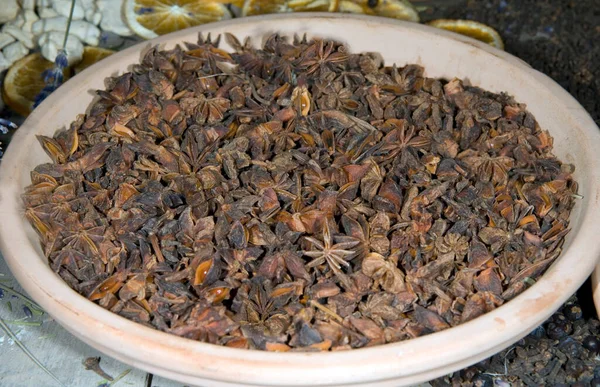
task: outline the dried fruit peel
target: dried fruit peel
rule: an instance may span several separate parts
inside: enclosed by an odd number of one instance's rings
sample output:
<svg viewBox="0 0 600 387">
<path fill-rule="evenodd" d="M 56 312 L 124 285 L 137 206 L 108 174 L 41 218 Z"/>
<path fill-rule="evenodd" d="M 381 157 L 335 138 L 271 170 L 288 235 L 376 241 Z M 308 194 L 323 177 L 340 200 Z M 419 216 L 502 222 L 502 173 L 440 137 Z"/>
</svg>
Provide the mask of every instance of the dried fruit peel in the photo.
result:
<svg viewBox="0 0 600 387">
<path fill-rule="evenodd" d="M 415 22 L 419 22 L 420 20 L 418 12 L 410 2 L 405 0 L 381 0 L 377 1 L 359 0 L 341 0 L 338 10 L 339 12 L 364 14 L 369 15 L 385 17 Z"/>
<path fill-rule="evenodd" d="M 334 12 L 338 10 L 339 0 L 246 0 L 242 10 L 242 16 L 249 16 L 275 13 L 298 12 Z"/>
<path fill-rule="evenodd" d="M 55 64 L 45 59 L 38 53 L 34 53 L 29 55 L 13 64 L 6 74 L 3 85 L 3 99 L 10 108 L 22 116 L 27 116 L 32 111 L 35 98 L 45 86 L 42 74 L 45 70 L 51 69 Z M 69 77 L 69 70 L 65 69 L 63 72 L 65 80 Z"/>
<path fill-rule="evenodd" d="M 79 73 L 88 67 L 109 56 L 113 54 L 115 51 L 98 47 L 86 46 L 84 49 L 82 60 L 72 67 L 75 74 Z"/>
<path fill-rule="evenodd" d="M 129 27 L 139 36 L 146 39 L 151 39 L 161 35 L 202 24 L 231 18 L 231 14 L 225 5 L 219 2 L 196 0 L 126 0 L 123 4 L 123 13 Z"/>
<path fill-rule="evenodd" d="M 470 20 L 461 20 L 439 19 L 426 23 L 429 25 L 438 28 L 461 34 L 478 40 L 500 49 L 504 49 L 504 44 L 502 39 L 497 31 L 488 25 Z"/>
</svg>

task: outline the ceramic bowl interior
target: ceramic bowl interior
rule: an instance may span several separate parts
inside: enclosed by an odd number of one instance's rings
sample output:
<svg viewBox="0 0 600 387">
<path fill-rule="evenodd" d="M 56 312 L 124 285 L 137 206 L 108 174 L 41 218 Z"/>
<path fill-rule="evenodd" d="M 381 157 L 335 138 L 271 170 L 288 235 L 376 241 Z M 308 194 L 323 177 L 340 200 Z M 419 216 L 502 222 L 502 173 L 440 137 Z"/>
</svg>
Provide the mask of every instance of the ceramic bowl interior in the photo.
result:
<svg viewBox="0 0 600 387">
<path fill-rule="evenodd" d="M 120 52 L 82 72 L 52 94 L 28 119 L 15 135 L 0 168 L 0 248 L 12 271 L 26 291 L 58 321 L 76 336 L 109 355 L 136 367 L 189 384 L 204 385 L 354 385 L 358 384 L 399 386 L 425 381 L 474 363 L 504 348 L 521 338 L 546 319 L 579 287 L 592 271 L 600 251 L 597 234 L 600 194 L 600 135 L 592 119 L 572 97 L 547 77 L 512 56 L 471 39 L 421 25 L 385 19 L 343 15 L 302 14 L 298 15 L 247 18 L 207 25 L 165 36 Z M 409 341 L 368 348 L 331 353 L 274 353 L 226 348 L 188 340 L 144 327 L 107 311 L 74 292 L 48 268 L 40 248 L 38 237 L 26 221 L 19 196 L 30 181 L 30 172 L 36 165 L 50 161 L 35 139 L 36 134 L 52 135 L 57 129 L 65 127 L 79 114 L 86 111 L 94 97 L 93 90 L 104 88 L 105 77 L 122 73 L 152 45 L 159 44 L 169 48 L 184 41 L 196 41 L 198 32 L 217 34 L 231 32 L 241 39 L 251 35 L 257 44 L 273 32 L 288 35 L 307 33 L 309 37 L 333 38 L 348 44 L 352 52 L 369 51 L 381 53 L 387 63 L 402 66 L 409 63 L 422 64 L 428 77 L 461 78 L 472 84 L 494 92 L 507 92 L 523 103 L 534 114 L 542 128 L 548 129 L 554 138 L 555 152 L 561 160 L 576 165 L 575 177 L 580 183 L 581 198 L 572 214 L 571 232 L 567 237 L 563 253 L 538 282 L 522 294 L 496 310 L 463 325 Z"/>
</svg>

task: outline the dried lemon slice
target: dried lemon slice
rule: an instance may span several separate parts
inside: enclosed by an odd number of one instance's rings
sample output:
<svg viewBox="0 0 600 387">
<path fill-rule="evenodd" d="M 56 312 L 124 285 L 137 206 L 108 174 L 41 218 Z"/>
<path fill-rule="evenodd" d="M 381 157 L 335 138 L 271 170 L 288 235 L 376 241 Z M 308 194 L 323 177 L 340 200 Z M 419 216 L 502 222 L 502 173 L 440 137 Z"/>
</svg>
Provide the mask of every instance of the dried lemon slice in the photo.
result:
<svg viewBox="0 0 600 387">
<path fill-rule="evenodd" d="M 84 49 L 82 59 L 80 62 L 73 66 L 74 75 L 82 71 L 86 68 L 107 57 L 113 54 L 115 51 L 98 47 L 86 46 Z"/>
<path fill-rule="evenodd" d="M 233 18 L 239 17 L 241 16 L 243 5 L 244 7 L 245 0 L 210 0 L 217 3 L 218 3 L 227 5 L 229 10 L 231 13 Z"/>
<path fill-rule="evenodd" d="M 33 109 L 35 98 L 42 90 L 45 86 L 43 75 L 44 71 L 53 68 L 54 64 L 44 58 L 38 53 L 34 53 L 16 62 L 8 71 L 5 78 L 3 86 L 3 97 L 7 105 L 14 111 L 23 116 L 29 115 Z M 114 51 L 97 47 L 87 46 L 84 49 L 82 60 L 73 66 L 63 70 L 64 82 L 73 74 L 76 74 L 102 59 L 114 53 Z"/>
<path fill-rule="evenodd" d="M 45 86 L 42 74 L 47 70 L 53 68 L 53 63 L 45 59 L 38 53 L 34 53 L 23 58 L 12 65 L 5 76 L 3 87 L 3 98 L 7 105 L 14 111 L 23 116 L 27 116 L 32 111 L 35 98 L 42 90 Z M 65 69 L 63 73 L 65 81 L 68 77 L 69 69 Z"/>
<path fill-rule="evenodd" d="M 430 22 L 427 24 L 434 27 L 444 29 L 470 37 L 481 41 L 499 49 L 504 49 L 504 43 L 498 32 L 490 26 L 470 20 L 461 20 L 439 19 Z"/>
<path fill-rule="evenodd" d="M 415 22 L 419 22 L 420 20 L 418 12 L 410 2 L 405 0 L 341 0 L 338 8 L 339 12 L 365 14 L 410 21 Z"/>
<path fill-rule="evenodd" d="M 156 38 L 155 37 L 179 30 L 202 24 L 221 20 L 231 18 L 231 14 L 225 5 L 218 2 L 202 0 L 126 0 L 123 4 L 123 12 L 128 25 L 138 36 L 148 39 Z"/>
<path fill-rule="evenodd" d="M 242 16 L 248 16 L 274 13 L 297 12 L 335 12 L 338 8 L 339 0 L 246 0 L 242 12 Z"/>
<path fill-rule="evenodd" d="M 245 0 L 211 0 L 214 2 L 222 4 L 230 4 L 237 7 L 242 8 L 244 4 Z"/>
</svg>

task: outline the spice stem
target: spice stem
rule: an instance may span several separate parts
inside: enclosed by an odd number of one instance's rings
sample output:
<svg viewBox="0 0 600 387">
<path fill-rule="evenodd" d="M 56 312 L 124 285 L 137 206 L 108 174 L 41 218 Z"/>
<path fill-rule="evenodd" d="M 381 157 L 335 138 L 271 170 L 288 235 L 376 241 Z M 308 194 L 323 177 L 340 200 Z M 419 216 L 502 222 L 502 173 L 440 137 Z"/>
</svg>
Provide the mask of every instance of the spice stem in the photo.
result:
<svg viewBox="0 0 600 387">
<path fill-rule="evenodd" d="M 220 73 L 216 74 L 209 75 L 198 77 L 198 79 L 203 79 L 215 77 L 224 75 L 228 75 L 225 73 Z"/>
<path fill-rule="evenodd" d="M 503 374 L 491 373 L 486 372 L 485 375 L 494 376 L 507 376 L 508 374 L 508 355 L 517 347 L 513 347 L 509 350 L 508 350 L 504 357 L 504 369 L 505 369 Z"/>
<path fill-rule="evenodd" d="M 58 383 L 58 385 L 66 387 L 62 382 L 33 355 L 24 345 L 10 329 L 6 324 L 4 320 L 0 316 L 0 326 L 4 331 L 15 343 L 32 361 Z"/>
<path fill-rule="evenodd" d="M 89 370 L 94 372 L 101 377 L 111 382 L 115 379 L 110 375 L 105 372 L 100 366 L 100 357 L 91 357 L 86 359 L 85 359 L 83 363 L 84 365 L 86 370 Z"/>
<path fill-rule="evenodd" d="M 343 318 L 336 313 L 332 311 L 328 308 L 318 302 L 314 300 L 310 300 L 310 304 L 315 307 L 327 314 L 334 319 L 340 323 L 342 323 L 343 322 Z"/>
<path fill-rule="evenodd" d="M 1 283 L 0 284 L 0 289 L 19 298 L 23 301 L 27 303 L 29 307 L 32 307 L 43 313 L 43 309 L 37 303 L 26 296 Z"/>
<path fill-rule="evenodd" d="M 22 326 L 40 326 L 43 324 L 40 322 L 29 322 L 17 320 L 5 320 L 4 319 L 5 323 L 13 325 Z"/>
<path fill-rule="evenodd" d="M 69 34 L 75 7 L 76 0 L 72 0 L 71 2 L 71 6 L 67 22 L 64 40 L 63 39 L 62 49 L 65 50 L 68 39 Z"/>
<path fill-rule="evenodd" d="M 122 379 L 128 374 L 131 372 L 131 369 L 128 369 L 124 371 L 113 380 L 115 381 L 112 381 L 111 386 L 113 386 Z"/>
</svg>

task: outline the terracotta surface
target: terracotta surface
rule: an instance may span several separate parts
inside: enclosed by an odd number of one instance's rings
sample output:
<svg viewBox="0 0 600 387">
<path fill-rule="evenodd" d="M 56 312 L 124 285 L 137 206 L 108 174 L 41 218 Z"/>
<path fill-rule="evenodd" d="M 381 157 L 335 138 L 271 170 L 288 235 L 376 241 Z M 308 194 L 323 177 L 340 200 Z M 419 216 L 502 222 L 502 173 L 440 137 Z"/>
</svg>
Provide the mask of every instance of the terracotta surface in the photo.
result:
<svg viewBox="0 0 600 387">
<path fill-rule="evenodd" d="M 597 313 L 599 318 L 600 318 L 600 265 L 596 266 L 595 270 L 592 275 L 592 281 L 593 297 Z"/>
<path fill-rule="evenodd" d="M 592 271 L 600 254 L 597 232 L 597 220 L 600 215 L 600 133 L 590 117 L 570 95 L 551 80 L 514 57 L 470 39 L 421 25 L 392 20 L 342 15 L 303 14 L 242 19 L 204 26 L 162 37 L 118 53 L 71 79 L 48 98 L 27 120 L 14 137 L 0 168 L 0 248 L 13 273 L 26 291 L 60 323 L 82 340 L 110 356 L 136 367 L 188 384 L 207 386 L 253 385 L 266 386 L 344 385 L 397 386 L 414 384 L 463 368 L 505 348 L 525 335 L 551 315 L 584 281 Z M 346 42 L 353 51 L 379 51 L 388 63 L 417 63 L 425 66 L 429 77 L 464 77 L 473 84 L 495 92 L 506 91 L 528 106 L 543 128 L 548 129 L 555 138 L 556 153 L 564 161 L 574 163 L 583 199 L 579 201 L 572 215 L 572 231 L 567 238 L 562 256 L 532 288 L 494 311 L 463 325 L 413 340 L 376 347 L 333 353 L 273 353 L 226 348 L 192 341 L 147 328 L 118 316 L 90 302 L 72 290 L 48 268 L 39 246 L 38 238 L 23 216 L 19 195 L 30 182 L 29 171 L 38 164 L 49 160 L 35 139 L 36 134 L 50 135 L 71 122 L 77 114 L 84 112 L 93 98 L 92 90 L 103 88 L 105 77 L 123 72 L 129 65 L 138 61 L 142 52 L 154 44 L 166 44 L 167 48 L 185 40 L 195 41 L 199 31 L 216 34 L 229 31 L 241 38 L 248 35 L 260 38 L 274 31 L 284 34 L 302 33 L 333 38 Z"/>
</svg>

